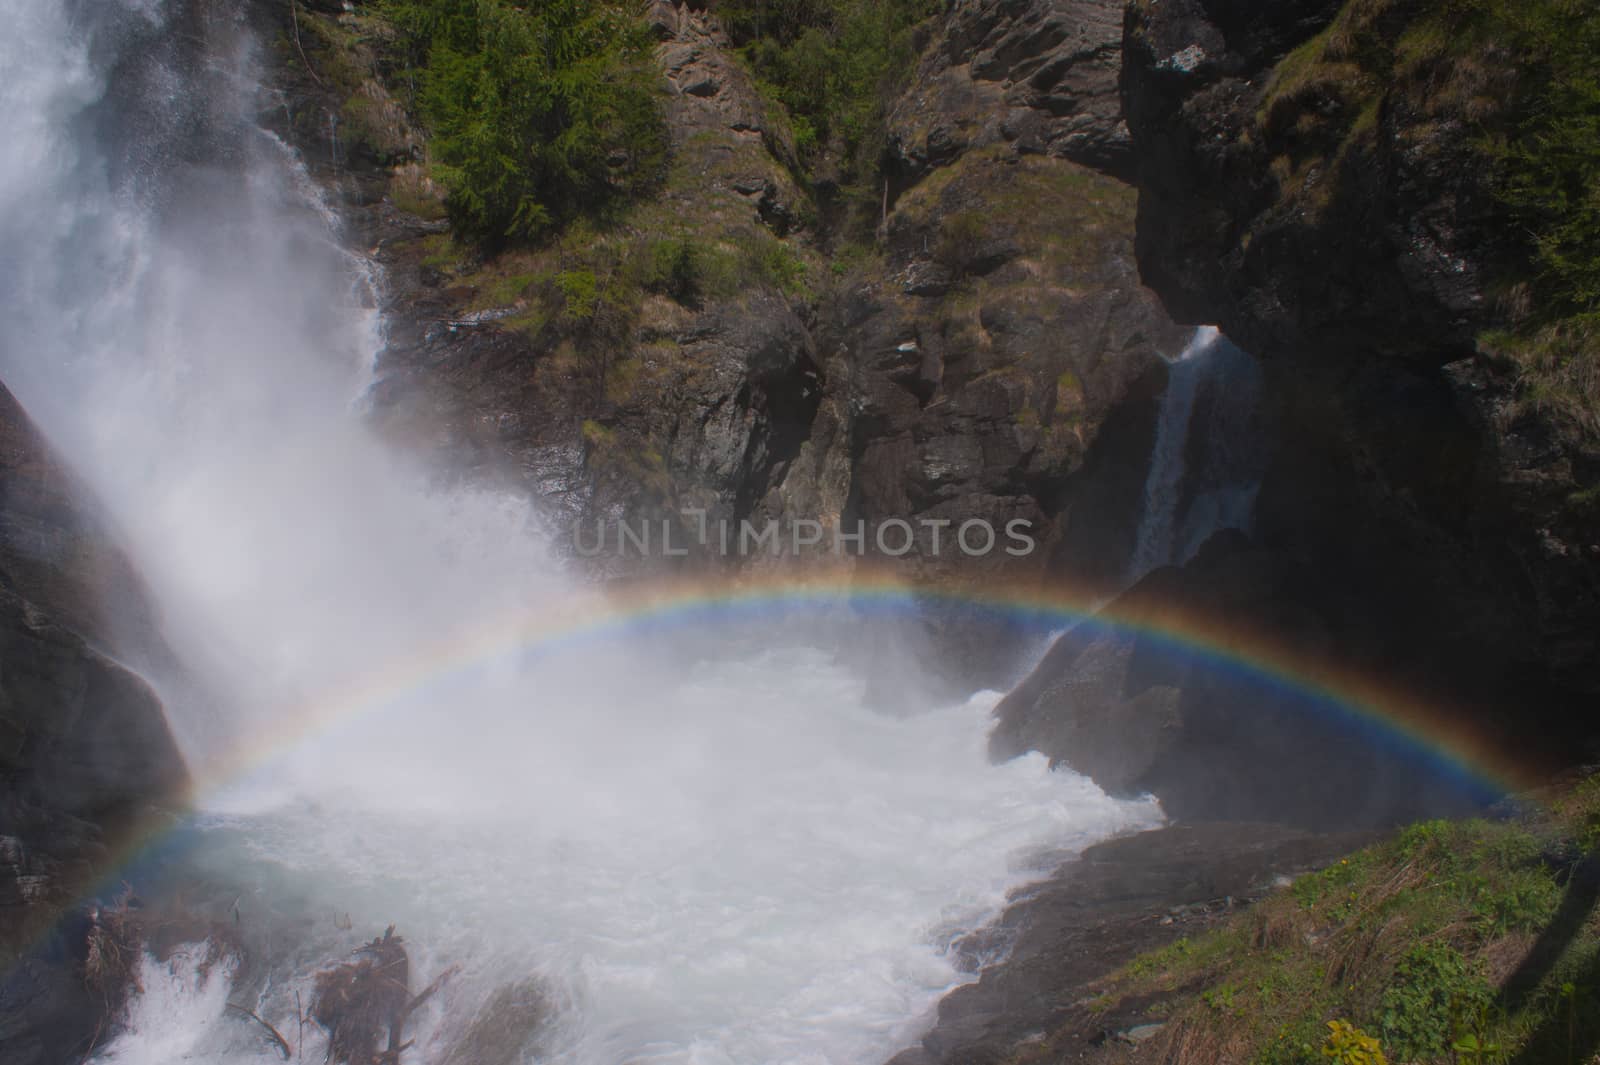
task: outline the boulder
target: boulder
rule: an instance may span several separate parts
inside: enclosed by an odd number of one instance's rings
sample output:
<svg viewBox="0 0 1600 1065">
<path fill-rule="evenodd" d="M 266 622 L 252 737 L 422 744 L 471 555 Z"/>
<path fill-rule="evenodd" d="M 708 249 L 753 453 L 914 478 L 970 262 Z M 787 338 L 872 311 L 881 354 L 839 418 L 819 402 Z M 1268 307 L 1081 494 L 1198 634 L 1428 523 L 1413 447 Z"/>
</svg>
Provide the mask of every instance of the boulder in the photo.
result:
<svg viewBox="0 0 1600 1065">
<path fill-rule="evenodd" d="M 1493 797 L 1485 785 L 1475 785 L 1337 701 L 1310 679 L 1276 677 L 1284 661 L 1311 662 L 1337 676 L 1386 676 L 1402 691 L 1405 676 L 1391 667 L 1389 649 L 1376 640 L 1354 640 L 1341 628 L 1349 602 L 1294 558 L 1260 548 L 1236 531 L 1216 535 L 1186 567 L 1156 570 L 1092 618 L 1059 637 L 1031 674 L 998 705 L 989 748 L 995 758 L 1009 758 L 1033 749 L 1089 777 L 1115 795 L 1154 795 L 1168 814 L 1179 821 L 1254 821 L 1322 831 L 1364 829 L 1471 812 Z M 1173 617 L 1215 633 L 1215 646 L 1239 650 L 1219 653 L 1171 637 Z"/>
</svg>

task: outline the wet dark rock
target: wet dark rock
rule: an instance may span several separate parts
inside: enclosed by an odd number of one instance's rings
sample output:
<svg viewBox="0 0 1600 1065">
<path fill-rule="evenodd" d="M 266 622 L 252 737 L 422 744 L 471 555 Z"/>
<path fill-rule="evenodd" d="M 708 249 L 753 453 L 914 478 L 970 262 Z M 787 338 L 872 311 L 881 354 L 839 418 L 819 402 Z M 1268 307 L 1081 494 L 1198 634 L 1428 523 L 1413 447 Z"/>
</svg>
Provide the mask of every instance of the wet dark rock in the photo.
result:
<svg viewBox="0 0 1600 1065">
<path fill-rule="evenodd" d="M 0 683 L 0 771 L 17 795 L 79 818 L 118 817 L 179 787 L 185 776 L 157 699 L 147 684 L 110 656 L 127 648 L 141 654 L 161 645 L 155 619 L 135 571 L 118 549 L 105 522 L 84 499 L 83 487 L 62 470 L 13 396 L 0 385 L 0 659 L 8 663 Z"/>
<path fill-rule="evenodd" d="M 557 1010 L 550 988 L 538 979 L 531 979 L 498 988 L 475 1015 L 462 1036 L 450 1047 L 443 1065 L 514 1065 L 548 1053 L 542 1044 Z"/>
<path fill-rule="evenodd" d="M 0 1045 L 8 1063 L 19 1065 L 56 1065 L 86 1051 L 102 1006 L 84 984 L 68 958 L 48 957 L 28 958 L 6 972 L 0 985 Z"/>
<path fill-rule="evenodd" d="M 184 767 L 167 727 L 161 703 L 147 684 L 110 655 L 117 651 L 164 661 L 159 631 L 139 579 L 83 490 L 60 466 L 14 398 L 0 385 L 0 898 L 0 968 L 7 972 L 0 996 L 0 1053 L 7 1061 L 54 1062 L 82 1055 L 103 1017 L 105 1002 L 88 992 L 80 972 L 84 928 L 70 920 L 70 907 L 109 860 L 110 850 L 154 805 L 173 797 L 185 781 Z"/>
<path fill-rule="evenodd" d="M 1033 749 L 1088 775 L 1114 794 L 1155 794 L 1169 815 L 1184 821 L 1227 820 L 1273 822 L 1320 830 L 1384 827 L 1411 820 L 1470 813 L 1495 796 L 1358 724 L 1312 687 L 1279 684 L 1208 655 L 1191 655 L 1156 634 L 1178 617 L 1201 623 L 1233 647 L 1271 647 L 1279 660 L 1315 663 L 1335 676 L 1386 676 L 1396 694 L 1408 685 L 1437 698 L 1433 672 L 1448 647 L 1422 638 L 1405 648 L 1412 668 L 1397 664 L 1393 633 L 1405 630 L 1405 616 L 1373 621 L 1348 587 L 1292 555 L 1260 548 L 1238 533 L 1218 534 L 1186 567 L 1157 570 L 1104 609 L 1110 624 L 1087 622 L 1066 633 L 997 708 L 990 752 L 1002 759 Z M 1361 629 L 1350 624 L 1353 615 L 1369 618 Z"/>
</svg>

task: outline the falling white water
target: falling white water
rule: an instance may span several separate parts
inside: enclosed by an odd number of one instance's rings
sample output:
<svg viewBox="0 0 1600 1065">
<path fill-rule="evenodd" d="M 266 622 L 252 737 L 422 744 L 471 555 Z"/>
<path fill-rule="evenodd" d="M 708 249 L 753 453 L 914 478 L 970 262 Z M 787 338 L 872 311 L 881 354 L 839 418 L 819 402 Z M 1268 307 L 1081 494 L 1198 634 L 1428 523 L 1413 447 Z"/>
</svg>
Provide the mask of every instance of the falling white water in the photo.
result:
<svg viewBox="0 0 1600 1065">
<path fill-rule="evenodd" d="M 140 992 L 129 1002 L 129 1034 L 106 1048 L 96 1059 L 106 1065 L 141 1065 L 157 1061 L 175 1062 L 190 1059 L 225 1025 L 227 996 L 237 967 L 235 958 L 215 955 L 207 942 L 179 944 L 165 960 L 146 954 L 137 961 L 136 978 Z"/>
<path fill-rule="evenodd" d="M 1263 448 L 1255 421 L 1260 387 L 1259 371 L 1253 359 L 1227 340 L 1215 326 L 1198 327 L 1183 351 L 1169 363 L 1168 382 L 1162 401 L 1145 487 L 1141 521 L 1127 570 L 1128 584 L 1161 566 L 1186 563 L 1214 533 L 1226 529 L 1249 531 L 1262 470 Z M 1195 413 L 1204 407 L 1204 422 L 1196 425 Z"/>
<path fill-rule="evenodd" d="M 153 961 L 104 1060 L 136 1065 L 277 1060 L 258 1026 L 223 1010 L 227 1000 L 257 1011 L 311 1059 L 326 1047 L 317 1028 L 296 1021 L 315 971 L 394 922 L 411 943 L 417 987 L 455 964 L 462 968 L 411 1025 L 409 1060 L 448 1063 L 473 1021 L 506 987 L 535 986 L 551 1018 L 519 1035 L 511 1060 L 702 1065 L 877 1062 L 912 1039 L 941 992 L 972 974 L 958 971 L 951 942 L 995 914 L 1008 890 L 1090 841 L 1157 821 L 1154 804 L 1112 801 L 1085 780 L 1029 757 L 991 768 L 984 742 L 993 695 L 908 716 L 879 713 L 867 680 L 787 622 L 594 640 L 555 656 L 440 654 L 468 632 L 489 633 L 582 593 L 548 558 L 531 502 L 479 489 L 443 490 L 367 433 L 353 407 L 382 341 L 369 268 L 342 248 L 331 215 L 289 150 L 259 128 L 255 47 L 229 5 L 125 0 L 0 0 L 9 35 L 1 41 L 0 186 L 0 373 L 106 504 L 156 595 L 186 680 L 156 676 L 195 774 L 214 785 L 184 875 L 191 884 L 228 884 L 241 936 L 270 948 L 234 970 Z M 313 731 L 280 736 L 288 708 L 321 707 Z M 211 779 L 242 752 L 248 771 Z M 364 701 L 330 696 L 351 688 L 385 695 Z"/>
<path fill-rule="evenodd" d="M 1196 330 L 1185 348 L 1169 365 L 1167 386 L 1163 397 L 1145 488 L 1142 518 L 1129 568 L 1129 577 L 1134 580 L 1160 566 L 1172 563 L 1176 523 L 1185 468 L 1185 457 L 1196 392 L 1205 366 L 1202 357 L 1220 337 L 1220 331 L 1212 326 L 1202 326 Z"/>
</svg>

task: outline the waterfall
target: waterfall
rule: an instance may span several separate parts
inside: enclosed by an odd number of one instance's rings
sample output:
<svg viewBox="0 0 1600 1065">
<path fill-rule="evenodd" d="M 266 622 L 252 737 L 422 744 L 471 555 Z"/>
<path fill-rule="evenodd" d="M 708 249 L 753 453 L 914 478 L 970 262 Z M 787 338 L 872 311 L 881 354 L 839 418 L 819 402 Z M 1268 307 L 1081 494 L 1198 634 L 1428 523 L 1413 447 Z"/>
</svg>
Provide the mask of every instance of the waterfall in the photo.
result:
<svg viewBox="0 0 1600 1065">
<path fill-rule="evenodd" d="M 1186 563 L 1214 533 L 1228 528 L 1249 532 L 1264 462 L 1263 441 L 1257 421 L 1261 374 L 1254 360 L 1210 325 L 1198 328 L 1182 352 L 1169 363 L 1168 383 L 1162 400 L 1144 491 L 1143 511 L 1126 575 L 1129 585 L 1160 566 Z"/>
<path fill-rule="evenodd" d="M 264 1060 L 259 1030 L 221 1013 L 233 1001 L 291 1034 L 317 969 L 394 922 L 411 942 L 418 986 L 455 964 L 463 968 L 412 1025 L 415 1061 L 445 1061 L 507 990 L 536 985 L 551 1014 L 520 1048 L 576 1064 L 878 1062 L 913 1037 L 941 993 L 967 979 L 951 947 L 1051 858 L 1160 818 L 1152 802 L 1122 802 L 1036 756 L 990 767 L 984 749 L 993 694 L 908 715 L 874 706 L 869 678 L 788 619 L 746 619 L 738 630 L 617 635 L 547 653 L 501 644 L 522 618 L 543 617 L 558 631 L 568 605 L 595 595 L 552 558 L 538 501 L 480 487 L 442 487 L 423 462 L 386 446 L 362 423 L 360 397 L 384 342 L 372 266 L 348 250 L 332 212 L 290 149 L 263 130 L 259 46 L 231 5 L 133 0 L 3 0 L 4 161 L 0 163 L 0 374 L 108 510 L 151 587 L 185 678 L 153 676 L 202 791 L 179 881 L 226 890 L 244 935 L 271 928 L 273 949 L 252 968 L 149 972 L 101 1060 L 148 1065 L 182 1056 L 230 1065 Z M 320 1030 L 306 1024 L 304 1058 L 323 1054 Z M 309 706 L 314 730 L 285 730 Z"/>
</svg>

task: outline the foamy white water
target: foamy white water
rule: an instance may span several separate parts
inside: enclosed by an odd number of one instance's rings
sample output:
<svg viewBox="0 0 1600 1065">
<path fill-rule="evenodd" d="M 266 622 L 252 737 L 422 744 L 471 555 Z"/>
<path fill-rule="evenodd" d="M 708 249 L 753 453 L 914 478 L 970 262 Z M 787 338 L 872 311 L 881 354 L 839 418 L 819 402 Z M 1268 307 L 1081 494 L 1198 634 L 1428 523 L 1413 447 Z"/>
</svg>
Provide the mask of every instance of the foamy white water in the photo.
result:
<svg viewBox="0 0 1600 1065">
<path fill-rule="evenodd" d="M 9 149 L 0 171 L 0 367 L 6 381 L 106 504 L 153 589 L 184 676 L 156 675 L 191 767 L 203 781 L 244 751 L 249 769 L 214 782 L 189 861 L 194 882 L 237 884 L 239 927 L 271 952 L 202 977 L 181 958 L 148 964 L 121 1031 L 100 1058 L 130 1065 L 277 1060 L 258 1027 L 223 1012 L 227 1001 L 252 1008 L 301 1043 L 297 1011 L 316 971 L 393 922 L 412 945 L 416 987 L 454 964 L 463 968 L 414 1020 L 405 1061 L 447 1062 L 471 1022 L 506 987 L 535 986 L 551 1017 L 528 1030 L 513 1059 L 583 1063 L 874 1063 L 912 1039 L 939 994 L 962 979 L 949 945 L 995 914 L 1008 890 L 1089 842 L 1158 820 L 1153 804 L 1119 802 L 1035 757 L 990 767 L 984 745 L 992 696 L 906 716 L 872 706 L 867 677 L 820 648 L 857 620 L 844 613 L 813 626 L 772 618 L 708 632 L 619 633 L 552 656 L 502 656 L 462 670 L 426 672 L 359 715 L 327 694 L 403 673 L 457 637 L 583 594 L 545 550 L 537 502 L 474 488 L 445 490 L 366 431 L 356 409 L 383 338 L 370 267 L 342 247 L 334 217 L 288 149 L 258 127 L 258 64 L 251 36 L 225 5 L 0 0 L 10 35 L 0 43 L 0 133 Z M 317 729 L 277 745 L 287 708 L 324 705 Z M 323 1033 L 305 1026 L 304 1056 L 323 1054 Z"/>
<path fill-rule="evenodd" d="M 193 1058 L 200 1048 L 213 1041 L 226 1025 L 227 999 L 236 967 L 232 958 L 215 957 L 205 941 L 180 945 L 165 961 L 146 954 L 135 967 L 140 991 L 130 1002 L 127 1021 L 130 1032 L 107 1047 L 95 1059 L 109 1065 L 141 1065 L 156 1061 L 175 1062 Z"/>
<path fill-rule="evenodd" d="M 742 667 L 707 662 L 652 706 L 682 732 L 657 758 L 553 778 L 526 774 L 498 815 L 400 812 L 296 802 L 267 813 L 215 818 L 208 861 L 265 889 L 241 903 L 244 923 L 259 921 L 270 897 L 302 893 L 321 940 L 333 955 L 380 931 L 366 914 L 395 922 L 422 950 L 418 986 L 452 962 L 464 964 L 416 1035 L 423 1061 L 447 1061 L 474 1012 L 499 988 L 536 976 L 562 1015 L 535 1039 L 538 1060 L 602 1063 L 877 1063 L 914 1038 L 940 994 L 972 975 L 958 972 L 949 948 L 955 937 L 996 915 L 1007 890 L 1047 869 L 1064 851 L 1158 819 L 1154 805 L 1112 802 L 1081 776 L 1050 773 L 1038 757 L 991 769 L 984 762 L 990 696 L 907 719 L 883 716 L 862 705 L 860 685 L 817 652 L 790 649 L 756 657 Z M 308 967 L 262 995 L 258 1008 L 284 1031 L 295 1023 L 295 987 L 309 1001 Z M 231 1061 L 259 1042 L 258 1032 L 221 1028 L 211 1052 Z M 334 915 L 358 914 L 353 932 L 337 932 Z M 740 713 L 743 725 L 721 732 Z"/>
</svg>

